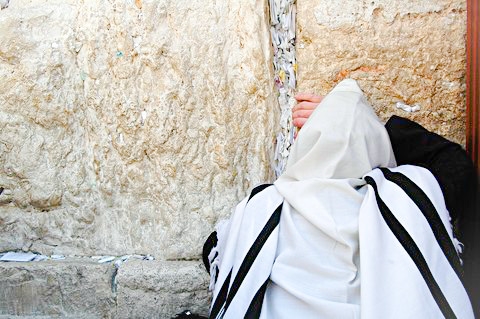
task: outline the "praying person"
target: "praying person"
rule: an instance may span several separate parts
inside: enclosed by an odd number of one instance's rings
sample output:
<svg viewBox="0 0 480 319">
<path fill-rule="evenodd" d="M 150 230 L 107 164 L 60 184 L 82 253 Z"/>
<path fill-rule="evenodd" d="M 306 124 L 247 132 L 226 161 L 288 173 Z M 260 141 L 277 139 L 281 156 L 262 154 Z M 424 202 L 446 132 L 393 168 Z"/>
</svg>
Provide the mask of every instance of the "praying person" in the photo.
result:
<svg viewBox="0 0 480 319">
<path fill-rule="evenodd" d="M 386 129 L 375 115 L 355 81 L 343 80 L 324 98 L 317 97 L 311 104 L 320 104 L 303 113 L 305 121 L 297 122 L 302 116 L 294 116 L 294 123 L 302 127 L 292 148 L 286 170 L 273 185 L 259 185 L 238 206 L 229 220 L 219 224 L 204 246 L 204 262 L 210 271 L 213 300 L 210 312 L 210 318 L 450 318 L 473 318 L 473 311 L 463 285 L 459 243 L 456 239 L 450 223 L 451 214 L 457 216 L 463 208 L 456 197 L 463 188 L 458 186 L 471 175 L 471 165 L 463 152 L 440 137 L 405 119 L 392 118 Z M 445 151 L 461 162 L 453 179 L 442 184 L 438 176 L 443 168 L 437 157 Z M 423 137 L 417 143 L 426 143 L 427 150 L 411 152 L 409 144 L 401 139 L 406 129 L 410 137 Z"/>
<path fill-rule="evenodd" d="M 476 174 L 469 156 L 461 146 L 427 130 L 415 122 L 394 115 L 387 121 L 386 125 L 398 165 L 410 164 L 427 168 L 433 174 L 440 186 L 457 236 L 464 245 L 462 253 L 462 261 L 464 272 L 463 281 L 469 293 L 476 317 L 480 319 L 480 273 L 479 269 L 480 263 L 480 225 L 477 182 Z M 298 102 L 292 111 L 293 115 L 293 124 L 300 129 L 323 99 L 320 95 L 309 93 L 300 93 L 295 96 Z"/>
</svg>

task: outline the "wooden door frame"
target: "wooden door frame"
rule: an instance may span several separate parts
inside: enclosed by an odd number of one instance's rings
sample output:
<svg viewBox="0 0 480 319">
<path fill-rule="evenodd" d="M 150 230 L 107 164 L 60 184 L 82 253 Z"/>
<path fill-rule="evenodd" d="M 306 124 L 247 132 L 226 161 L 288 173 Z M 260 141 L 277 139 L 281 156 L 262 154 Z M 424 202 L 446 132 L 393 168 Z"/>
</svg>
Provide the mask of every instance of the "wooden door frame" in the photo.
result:
<svg viewBox="0 0 480 319">
<path fill-rule="evenodd" d="M 467 0 L 467 30 L 466 53 L 467 60 L 466 79 L 466 104 L 467 108 L 466 125 L 466 148 L 472 159 L 478 176 L 480 176 L 480 165 L 479 152 L 480 142 L 479 138 L 480 126 L 479 120 L 480 114 L 480 79 L 479 48 L 480 40 L 479 42 L 480 6 L 478 0 Z"/>
</svg>

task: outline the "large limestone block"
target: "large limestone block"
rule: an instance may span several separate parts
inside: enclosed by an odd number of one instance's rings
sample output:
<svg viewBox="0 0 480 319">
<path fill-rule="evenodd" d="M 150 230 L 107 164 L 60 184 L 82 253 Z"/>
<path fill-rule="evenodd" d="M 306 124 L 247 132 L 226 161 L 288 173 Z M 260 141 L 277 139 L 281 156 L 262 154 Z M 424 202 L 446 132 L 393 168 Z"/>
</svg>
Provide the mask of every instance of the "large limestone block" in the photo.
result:
<svg viewBox="0 0 480 319">
<path fill-rule="evenodd" d="M 50 261 L 30 263 L 0 263 L 0 317 L 4 316 L 9 318 L 45 316 L 51 318 L 61 317 L 82 318 L 109 318 L 115 312 L 115 300 L 112 293 L 111 285 L 114 268 L 110 265 L 90 262 L 76 259 L 67 261 Z"/>
<path fill-rule="evenodd" d="M 214 1 L 122 0 L 100 1 L 47 0 L 39 1 L 16 0 L 0 13 L 0 191 L 0 251 L 23 248 L 48 254 L 58 253 L 79 255 L 141 253 L 169 259 L 198 258 L 201 245 L 219 217 L 227 216 L 235 204 L 255 184 L 272 178 L 270 166 L 278 113 L 271 63 L 271 50 L 266 1 Z"/>
<path fill-rule="evenodd" d="M 191 312 L 207 316 L 210 303 L 210 296 L 207 289 L 209 277 L 202 263 L 191 261 L 150 262 L 140 261 L 129 261 L 120 268 L 116 278 L 117 286 L 117 303 L 116 318 L 160 318 L 168 319 L 185 310 L 190 310 Z"/>
<path fill-rule="evenodd" d="M 125 319 L 130 318 L 170 318 L 187 309 L 195 313 L 208 314 L 210 299 L 207 289 L 209 277 L 200 261 L 159 261 L 129 260 L 116 268 L 112 263 L 100 264 L 89 258 L 68 258 L 63 261 L 50 261 L 23 263 L 0 263 L 0 318 L 70 318 L 74 319 L 111 318 Z"/>
<path fill-rule="evenodd" d="M 465 31 L 466 11 L 465 0 L 373 0 L 337 0 L 333 1 L 313 0 L 298 0 L 297 5 L 297 59 L 299 67 L 298 76 L 299 91 L 313 91 L 323 94 L 327 93 L 337 82 L 346 77 L 350 77 L 357 80 L 382 119 L 386 120 L 393 114 L 408 117 L 441 134 L 457 142 L 465 143 Z M 394 107 L 397 102 L 420 106 L 420 112 L 407 113 Z"/>
</svg>

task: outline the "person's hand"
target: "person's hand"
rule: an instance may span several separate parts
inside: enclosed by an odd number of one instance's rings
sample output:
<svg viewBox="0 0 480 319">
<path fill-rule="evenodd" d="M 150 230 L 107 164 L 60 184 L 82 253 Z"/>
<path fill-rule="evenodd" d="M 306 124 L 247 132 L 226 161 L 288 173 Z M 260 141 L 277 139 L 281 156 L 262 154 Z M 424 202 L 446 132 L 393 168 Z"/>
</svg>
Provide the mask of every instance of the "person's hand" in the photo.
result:
<svg viewBox="0 0 480 319">
<path fill-rule="evenodd" d="M 295 97 L 298 103 L 295 106 L 292 111 L 293 125 L 300 129 L 305 123 L 310 116 L 318 105 L 322 101 L 323 97 L 315 94 L 307 93 L 298 93 Z"/>
</svg>

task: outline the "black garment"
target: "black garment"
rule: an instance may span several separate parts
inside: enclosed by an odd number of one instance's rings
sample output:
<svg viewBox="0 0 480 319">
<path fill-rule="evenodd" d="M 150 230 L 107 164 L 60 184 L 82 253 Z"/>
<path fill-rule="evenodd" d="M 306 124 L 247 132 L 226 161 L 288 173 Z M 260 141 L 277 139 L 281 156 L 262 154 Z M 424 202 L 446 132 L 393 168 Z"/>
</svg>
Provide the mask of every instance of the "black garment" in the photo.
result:
<svg viewBox="0 0 480 319">
<path fill-rule="evenodd" d="M 473 165 L 465 150 L 459 145 L 446 139 L 439 135 L 428 131 L 420 125 L 407 119 L 396 116 L 392 116 L 386 124 L 387 129 L 398 165 L 410 164 L 427 168 L 436 178 L 442 190 L 446 204 L 451 216 L 453 220 L 461 219 L 465 214 L 472 197 L 475 186 L 475 173 Z"/>
<path fill-rule="evenodd" d="M 181 313 L 177 314 L 174 318 L 173 316 L 172 319 L 208 319 L 207 317 L 196 314 L 191 313 L 191 311 L 187 310 L 186 310 Z"/>
</svg>

